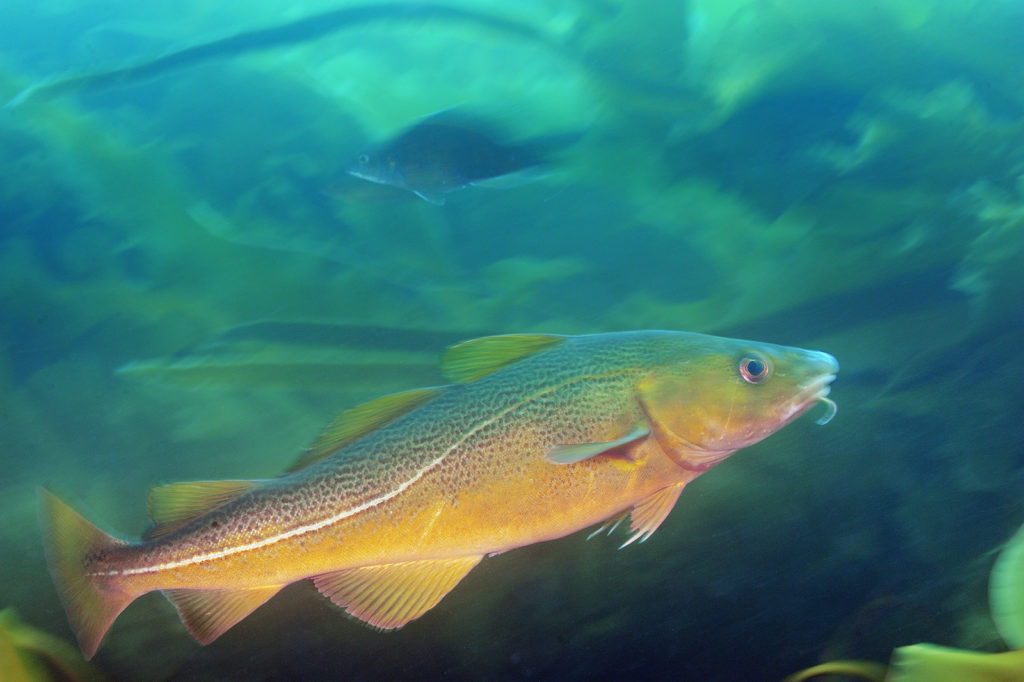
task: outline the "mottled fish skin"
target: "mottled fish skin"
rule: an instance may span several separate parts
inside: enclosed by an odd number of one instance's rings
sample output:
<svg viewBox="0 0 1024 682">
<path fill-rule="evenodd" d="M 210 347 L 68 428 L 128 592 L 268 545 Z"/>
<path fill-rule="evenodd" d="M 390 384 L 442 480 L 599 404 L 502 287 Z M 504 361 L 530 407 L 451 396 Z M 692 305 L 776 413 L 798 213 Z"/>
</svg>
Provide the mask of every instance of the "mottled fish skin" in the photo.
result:
<svg viewBox="0 0 1024 682">
<path fill-rule="evenodd" d="M 80 569 L 90 587 L 123 601 L 104 616 L 105 625 L 86 622 L 76 626 L 85 652 L 91 655 L 109 623 L 133 598 L 152 590 L 232 590 L 273 587 L 356 567 L 481 556 L 563 536 L 611 518 L 634 506 L 634 529 L 644 501 L 658 498 L 663 509 L 640 529 L 648 536 L 669 510 L 682 486 L 739 448 L 758 441 L 796 418 L 825 395 L 839 365 L 826 353 L 680 332 L 642 331 L 570 337 L 474 381 L 442 387 L 433 399 L 355 441 L 324 460 L 282 478 L 257 483 L 249 492 L 163 536 L 131 546 L 111 540 L 82 556 Z M 571 464 L 554 464 L 545 454 L 567 444 L 612 442 L 629 434 L 627 444 Z M 60 558 L 60 525 L 53 522 L 50 559 L 57 586 L 77 567 Z M 736 367 L 752 356 L 769 366 L 771 377 L 759 385 L 748 383 Z"/>
</svg>

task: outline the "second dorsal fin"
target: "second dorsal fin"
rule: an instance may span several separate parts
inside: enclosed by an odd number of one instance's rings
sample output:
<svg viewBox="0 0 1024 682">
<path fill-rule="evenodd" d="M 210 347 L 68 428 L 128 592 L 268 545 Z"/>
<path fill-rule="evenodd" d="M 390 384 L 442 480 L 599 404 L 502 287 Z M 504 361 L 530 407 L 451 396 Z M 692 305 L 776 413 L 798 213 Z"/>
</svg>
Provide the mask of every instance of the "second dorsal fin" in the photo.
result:
<svg viewBox="0 0 1024 682">
<path fill-rule="evenodd" d="M 155 525 L 145 534 L 146 539 L 156 538 L 171 532 L 185 525 L 209 512 L 226 504 L 263 482 L 259 480 L 216 480 L 214 481 L 189 481 L 156 486 L 151 489 L 148 501 L 148 513 Z"/>
<path fill-rule="evenodd" d="M 510 334 L 484 337 L 464 341 L 449 348 L 443 356 L 441 365 L 442 373 L 449 379 L 458 383 L 468 383 L 488 375 L 508 365 L 566 340 L 567 336 L 546 334 Z"/>
<path fill-rule="evenodd" d="M 336 417 L 312 446 L 287 469 L 288 474 L 311 466 L 358 439 L 431 400 L 442 391 L 442 387 L 427 387 L 386 395 L 348 409 Z"/>
</svg>

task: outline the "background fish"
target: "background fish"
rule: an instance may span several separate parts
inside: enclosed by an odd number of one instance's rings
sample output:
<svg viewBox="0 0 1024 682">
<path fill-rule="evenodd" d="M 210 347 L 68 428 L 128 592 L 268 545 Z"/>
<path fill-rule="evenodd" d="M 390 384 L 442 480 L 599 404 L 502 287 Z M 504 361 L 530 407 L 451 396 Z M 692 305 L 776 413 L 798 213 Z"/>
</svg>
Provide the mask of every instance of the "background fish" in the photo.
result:
<svg viewBox="0 0 1024 682">
<path fill-rule="evenodd" d="M 144 542 L 130 546 L 98 530 L 49 493 L 42 493 L 50 570 L 85 656 L 91 658 L 114 619 L 133 599 L 159 589 L 174 603 L 188 631 L 202 644 L 211 642 L 290 583 L 311 577 L 319 591 L 357 618 L 383 630 L 400 627 L 435 606 L 484 556 L 563 536 L 599 522 L 617 524 L 629 512 L 631 535 L 622 546 L 648 538 L 668 515 L 685 485 L 738 449 L 763 439 L 823 399 L 835 411 L 826 396 L 839 365 L 826 353 L 680 332 L 646 331 L 581 336 L 521 335 L 486 337 L 456 345 L 446 354 L 442 369 L 455 384 L 385 396 L 343 413 L 285 477 L 268 481 L 206 481 L 154 488 L 148 506 L 155 525 Z"/>
<path fill-rule="evenodd" d="M 383 391 L 398 391 L 412 383 L 434 384 L 440 381 L 435 351 L 429 349 L 451 345 L 467 337 L 483 335 L 455 331 L 355 325 L 316 320 L 262 320 L 228 327 L 215 335 L 172 355 L 132 361 L 118 368 L 118 375 L 138 381 L 192 389 L 239 388 L 248 391 L 262 388 L 321 389 L 344 395 L 343 402 L 355 394 L 352 403 Z"/>
<path fill-rule="evenodd" d="M 407 190 L 436 205 L 444 204 L 446 194 L 467 186 L 510 176 L 546 163 L 554 152 L 578 140 L 580 136 L 572 134 L 537 138 L 520 143 L 507 143 L 484 119 L 461 112 L 447 110 L 428 117 L 389 140 L 361 152 L 345 169 L 349 174 L 368 181 Z"/>
</svg>

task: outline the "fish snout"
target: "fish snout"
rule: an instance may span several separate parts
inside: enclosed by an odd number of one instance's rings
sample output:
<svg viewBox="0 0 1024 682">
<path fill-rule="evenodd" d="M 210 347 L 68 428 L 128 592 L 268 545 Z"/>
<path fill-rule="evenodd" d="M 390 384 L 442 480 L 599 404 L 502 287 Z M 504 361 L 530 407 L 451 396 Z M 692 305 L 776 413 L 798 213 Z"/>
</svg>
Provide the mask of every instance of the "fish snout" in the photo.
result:
<svg viewBox="0 0 1024 682">
<path fill-rule="evenodd" d="M 817 420 L 819 424 L 825 424 L 833 418 L 837 411 L 837 404 L 827 397 L 831 390 L 831 384 L 836 379 L 839 368 L 838 360 L 828 353 L 817 351 L 807 351 L 808 368 L 808 374 L 811 378 L 799 392 L 789 406 L 790 418 L 803 414 L 819 402 L 824 403 L 828 409 L 825 415 Z"/>
<path fill-rule="evenodd" d="M 824 373 L 830 374 L 833 380 L 839 371 L 839 364 L 836 358 L 829 353 L 818 351 L 808 351 L 812 358 L 817 361 L 824 369 Z"/>
</svg>

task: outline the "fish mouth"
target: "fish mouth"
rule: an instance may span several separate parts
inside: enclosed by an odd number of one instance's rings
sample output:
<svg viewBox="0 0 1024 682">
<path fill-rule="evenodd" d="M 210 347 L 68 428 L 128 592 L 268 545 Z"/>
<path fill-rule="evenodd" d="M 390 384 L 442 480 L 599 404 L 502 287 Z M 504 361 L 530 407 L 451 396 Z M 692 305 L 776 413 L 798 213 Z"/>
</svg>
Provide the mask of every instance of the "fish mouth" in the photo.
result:
<svg viewBox="0 0 1024 682">
<path fill-rule="evenodd" d="M 817 378 L 797 394 L 789 404 L 787 413 L 784 417 L 784 421 L 788 422 L 803 414 L 820 402 L 825 404 L 828 409 L 825 415 L 817 420 L 819 424 L 825 424 L 833 418 L 837 411 L 837 404 L 828 397 L 831 389 L 831 384 L 837 376 L 834 372 Z"/>
<path fill-rule="evenodd" d="M 357 178 L 373 182 L 379 183 L 379 181 L 373 174 L 358 167 L 345 168 L 346 173 Z"/>
</svg>

